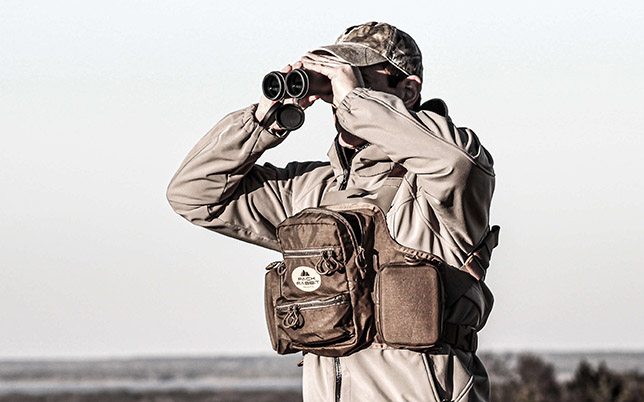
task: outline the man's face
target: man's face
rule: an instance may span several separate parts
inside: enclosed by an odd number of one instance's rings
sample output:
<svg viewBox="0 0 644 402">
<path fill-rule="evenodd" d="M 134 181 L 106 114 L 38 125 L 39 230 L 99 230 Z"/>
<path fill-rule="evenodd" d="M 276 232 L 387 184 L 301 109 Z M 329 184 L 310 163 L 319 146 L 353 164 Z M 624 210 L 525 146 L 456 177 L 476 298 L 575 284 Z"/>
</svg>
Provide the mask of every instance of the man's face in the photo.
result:
<svg viewBox="0 0 644 402">
<path fill-rule="evenodd" d="M 371 66 L 363 67 L 359 68 L 364 81 L 364 86 L 373 90 L 395 94 L 396 88 L 389 85 L 389 77 L 391 74 L 382 63 Z"/>
</svg>

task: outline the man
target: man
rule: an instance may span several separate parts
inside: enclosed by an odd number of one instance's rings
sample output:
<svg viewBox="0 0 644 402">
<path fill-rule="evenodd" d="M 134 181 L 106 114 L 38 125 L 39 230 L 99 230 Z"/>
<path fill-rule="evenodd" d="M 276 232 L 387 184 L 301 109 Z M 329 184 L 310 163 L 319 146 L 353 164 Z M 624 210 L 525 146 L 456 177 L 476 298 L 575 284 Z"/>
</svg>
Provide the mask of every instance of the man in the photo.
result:
<svg viewBox="0 0 644 402">
<path fill-rule="evenodd" d="M 420 110 L 422 64 L 420 51 L 411 36 L 388 24 L 371 22 L 347 29 L 334 44 L 308 53 L 299 61 L 283 70 L 301 67 L 326 75 L 331 80 L 332 94 L 321 98 L 332 105 L 338 134 L 329 153 L 330 162 L 290 163 L 284 168 L 254 165 L 264 151 L 281 143 L 287 134 L 275 125 L 264 127 L 260 124 L 273 103 L 263 96 L 258 104 L 225 116 L 189 153 L 168 188 L 168 199 L 175 210 L 193 223 L 238 239 L 277 250 L 275 228 L 280 222 L 307 207 L 319 206 L 325 193 L 354 188 L 376 191 L 396 166 L 403 166 L 404 177 L 387 213 L 388 230 L 399 243 L 436 254 L 454 267 L 461 267 L 489 234 L 488 215 L 494 184 L 493 160 L 471 130 L 453 126 L 443 102 L 430 102 L 434 111 Z M 433 350 L 423 353 L 376 344 L 349 356 L 337 358 L 306 354 L 304 360 L 304 401 L 488 401 L 489 383 L 485 369 L 475 354 L 472 333 L 484 325 L 492 305 L 492 295 L 482 281 L 470 280 L 456 301 L 446 306 L 444 321 L 471 329 L 468 342 L 446 342 Z M 304 109 L 317 101 L 318 95 L 297 101 Z"/>
</svg>

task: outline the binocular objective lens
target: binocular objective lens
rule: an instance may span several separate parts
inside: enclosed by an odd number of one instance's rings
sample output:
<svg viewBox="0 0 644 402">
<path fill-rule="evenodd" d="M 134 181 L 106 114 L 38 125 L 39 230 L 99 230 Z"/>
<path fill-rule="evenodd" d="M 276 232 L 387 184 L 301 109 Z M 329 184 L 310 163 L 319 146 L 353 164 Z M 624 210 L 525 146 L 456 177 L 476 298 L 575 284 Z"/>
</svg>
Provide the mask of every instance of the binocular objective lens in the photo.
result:
<svg viewBox="0 0 644 402">
<path fill-rule="evenodd" d="M 303 69 L 295 69 L 290 72 L 286 77 L 286 91 L 291 97 L 298 98 L 305 96 L 308 89 L 308 77 Z"/>
<path fill-rule="evenodd" d="M 302 91 L 303 87 L 303 82 L 301 78 L 302 77 L 296 76 L 291 80 L 290 84 L 291 84 L 289 88 L 292 93 L 299 93 Z"/>
<path fill-rule="evenodd" d="M 279 85 L 276 85 L 276 83 L 270 83 L 266 86 L 265 90 L 269 98 L 270 98 L 274 97 L 278 95 L 280 90 Z"/>
</svg>

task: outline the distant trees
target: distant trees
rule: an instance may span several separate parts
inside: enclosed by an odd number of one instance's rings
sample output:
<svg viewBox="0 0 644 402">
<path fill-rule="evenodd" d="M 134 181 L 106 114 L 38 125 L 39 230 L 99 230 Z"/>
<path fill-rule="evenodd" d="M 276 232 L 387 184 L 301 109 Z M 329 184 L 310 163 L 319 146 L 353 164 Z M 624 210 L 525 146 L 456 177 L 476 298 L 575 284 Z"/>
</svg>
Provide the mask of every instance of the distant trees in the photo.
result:
<svg viewBox="0 0 644 402">
<path fill-rule="evenodd" d="M 514 360 L 507 356 L 483 355 L 484 360 L 492 378 L 492 401 L 498 402 L 644 402 L 644 375 L 636 372 L 618 373 L 609 370 L 604 363 L 595 368 L 585 361 L 580 362 L 571 380 L 558 382 L 556 378 L 553 365 L 545 362 L 542 358 L 529 354 L 521 354 Z"/>
<path fill-rule="evenodd" d="M 610 401 L 619 402 L 644 401 L 644 375 L 636 372 L 632 372 L 621 374 L 610 371 L 605 364 L 600 364 L 595 370 L 586 362 L 581 362 L 576 371 L 574 378 L 566 384 L 566 391 L 568 398 L 564 401 L 597 402 Z"/>
</svg>

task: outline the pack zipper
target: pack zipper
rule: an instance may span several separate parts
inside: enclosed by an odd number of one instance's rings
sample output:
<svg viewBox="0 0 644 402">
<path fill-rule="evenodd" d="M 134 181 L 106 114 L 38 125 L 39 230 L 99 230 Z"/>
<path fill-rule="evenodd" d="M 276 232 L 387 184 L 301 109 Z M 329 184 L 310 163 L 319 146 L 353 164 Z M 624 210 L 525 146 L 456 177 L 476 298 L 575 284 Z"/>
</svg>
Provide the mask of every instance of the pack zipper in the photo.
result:
<svg viewBox="0 0 644 402">
<path fill-rule="evenodd" d="M 322 248 L 295 250 L 284 250 L 283 253 L 284 259 L 318 257 L 318 259 L 314 267 L 317 272 L 323 275 L 331 275 L 336 272 L 342 270 L 344 267 L 344 263 L 338 257 L 335 252 L 335 247 L 324 247 Z"/>
<path fill-rule="evenodd" d="M 302 249 L 294 250 L 286 250 L 282 251 L 284 258 L 290 258 L 311 257 L 320 256 L 324 254 L 325 250 L 327 252 L 334 251 L 334 247 L 321 247 L 319 248 Z"/>
<path fill-rule="evenodd" d="M 275 307 L 277 311 L 282 312 L 288 311 L 293 309 L 302 310 L 321 308 L 329 307 L 335 305 L 345 304 L 350 301 L 350 295 L 346 293 L 342 293 L 330 299 L 322 300 L 316 300 L 305 302 L 296 302 L 287 304 L 283 304 Z"/>
<path fill-rule="evenodd" d="M 364 247 L 360 244 L 358 242 L 357 236 L 353 228 L 346 217 L 342 213 L 331 210 L 318 208 L 310 208 L 317 213 L 321 213 L 325 214 L 330 215 L 336 218 L 344 225 L 348 232 L 353 246 L 356 252 L 355 258 L 356 264 L 360 269 L 361 274 L 364 274 L 363 270 L 366 268 L 365 263 L 365 254 Z M 364 235 L 361 232 L 361 242 Z"/>
<path fill-rule="evenodd" d="M 280 305 L 275 307 L 275 310 L 279 313 L 286 314 L 282 320 L 282 325 L 286 328 L 295 330 L 301 328 L 304 324 L 304 319 L 300 311 L 314 309 L 325 308 L 337 305 L 348 304 L 350 301 L 350 294 L 343 293 L 330 299 L 324 300 L 316 300 L 305 302 L 299 302 Z"/>
</svg>

